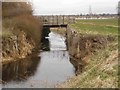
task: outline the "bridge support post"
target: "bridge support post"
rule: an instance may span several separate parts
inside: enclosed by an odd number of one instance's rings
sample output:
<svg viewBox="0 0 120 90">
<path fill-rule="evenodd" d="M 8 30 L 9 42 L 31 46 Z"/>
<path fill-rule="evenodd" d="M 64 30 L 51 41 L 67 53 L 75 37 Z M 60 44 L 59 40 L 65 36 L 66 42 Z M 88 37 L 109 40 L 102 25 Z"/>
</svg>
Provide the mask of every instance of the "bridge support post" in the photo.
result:
<svg viewBox="0 0 120 90">
<path fill-rule="evenodd" d="M 52 15 L 52 19 L 53 17 L 52 22 L 53 20 L 52 24 L 54 25 L 54 15 Z"/>
</svg>

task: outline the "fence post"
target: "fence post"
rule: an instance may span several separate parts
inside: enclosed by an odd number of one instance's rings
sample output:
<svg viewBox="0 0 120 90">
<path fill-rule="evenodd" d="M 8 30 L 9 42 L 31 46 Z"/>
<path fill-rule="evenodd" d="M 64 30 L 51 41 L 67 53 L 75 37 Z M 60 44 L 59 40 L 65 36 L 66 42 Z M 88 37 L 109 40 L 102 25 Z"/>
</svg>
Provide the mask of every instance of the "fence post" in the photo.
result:
<svg viewBox="0 0 120 90">
<path fill-rule="evenodd" d="M 45 23 L 44 20 L 44 16 L 42 16 L 43 25 Z"/>
<path fill-rule="evenodd" d="M 63 25 L 64 23 L 64 14 L 63 16 Z"/>
<path fill-rule="evenodd" d="M 59 24 L 58 21 L 58 14 L 57 17 L 57 26 Z"/>
<path fill-rule="evenodd" d="M 50 24 L 49 15 L 48 17 L 48 24 Z"/>
</svg>

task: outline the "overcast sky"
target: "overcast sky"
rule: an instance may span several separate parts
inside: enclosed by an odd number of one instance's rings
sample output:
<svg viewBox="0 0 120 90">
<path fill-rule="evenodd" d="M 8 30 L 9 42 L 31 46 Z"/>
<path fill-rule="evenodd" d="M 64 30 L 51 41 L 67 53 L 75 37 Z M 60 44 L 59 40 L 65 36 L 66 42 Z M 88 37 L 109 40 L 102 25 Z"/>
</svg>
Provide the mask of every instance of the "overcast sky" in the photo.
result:
<svg viewBox="0 0 120 90">
<path fill-rule="evenodd" d="M 33 4 L 34 12 L 34 14 L 47 15 L 63 14 L 82 14 L 80 13 L 84 14 L 89 13 L 89 7 L 91 7 L 92 14 L 93 13 L 117 13 L 117 11 L 118 1 L 120 1 L 120 0 L 36 0 L 32 0 Z"/>
</svg>

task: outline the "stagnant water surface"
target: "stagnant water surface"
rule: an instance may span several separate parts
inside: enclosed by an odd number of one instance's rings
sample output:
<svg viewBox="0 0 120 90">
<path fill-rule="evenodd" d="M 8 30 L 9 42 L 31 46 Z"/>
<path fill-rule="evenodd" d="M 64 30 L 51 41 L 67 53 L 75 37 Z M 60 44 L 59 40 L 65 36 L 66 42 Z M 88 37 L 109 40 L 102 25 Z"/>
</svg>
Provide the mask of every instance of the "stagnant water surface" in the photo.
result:
<svg viewBox="0 0 120 90">
<path fill-rule="evenodd" d="M 51 32 L 49 35 L 49 37 L 46 37 L 46 41 L 49 40 L 49 44 L 50 50 L 48 49 L 50 51 L 44 51 L 42 52 L 38 55 L 32 55 L 32 56 L 22 60 L 16 61 L 18 62 L 11 63 L 4 65 L 3 66 L 3 81 L 4 83 L 2 87 L 5 88 L 14 88 L 12 87 L 19 88 L 41 88 L 54 87 L 55 85 L 63 82 L 70 78 L 70 77 L 75 75 L 75 70 L 73 66 L 70 62 L 69 59 L 70 59 L 69 56 L 68 52 L 66 49 L 65 38 L 57 33 Z"/>
</svg>

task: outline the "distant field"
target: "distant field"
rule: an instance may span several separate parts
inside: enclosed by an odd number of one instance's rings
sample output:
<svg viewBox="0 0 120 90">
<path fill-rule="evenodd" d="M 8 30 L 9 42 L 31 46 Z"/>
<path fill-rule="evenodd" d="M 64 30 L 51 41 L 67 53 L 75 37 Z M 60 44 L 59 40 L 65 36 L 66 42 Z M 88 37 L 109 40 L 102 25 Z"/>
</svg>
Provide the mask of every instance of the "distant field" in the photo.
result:
<svg viewBox="0 0 120 90">
<path fill-rule="evenodd" d="M 84 20 L 77 20 L 75 24 L 71 24 L 71 27 L 76 29 L 77 30 L 82 33 L 95 34 L 110 34 L 117 35 L 118 33 L 118 20 L 116 19 L 95 19 L 89 20 L 91 19 L 87 20 L 88 19 Z"/>
</svg>

